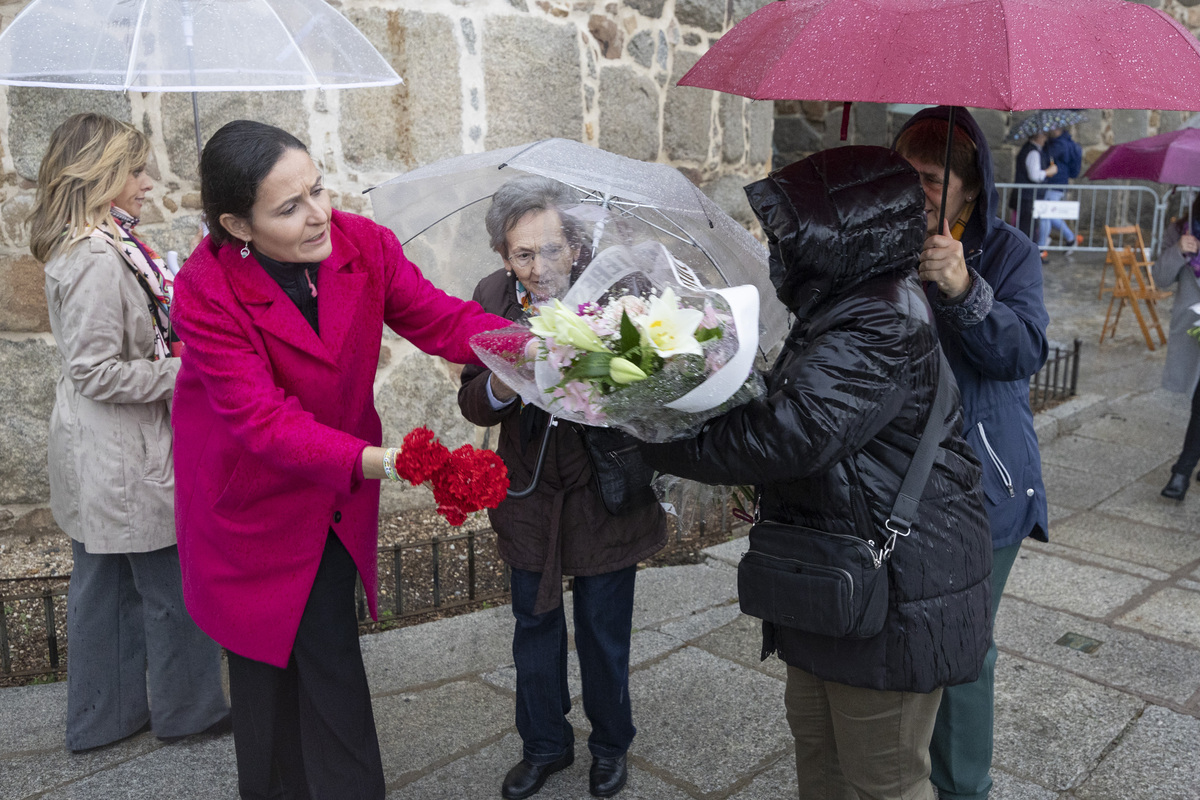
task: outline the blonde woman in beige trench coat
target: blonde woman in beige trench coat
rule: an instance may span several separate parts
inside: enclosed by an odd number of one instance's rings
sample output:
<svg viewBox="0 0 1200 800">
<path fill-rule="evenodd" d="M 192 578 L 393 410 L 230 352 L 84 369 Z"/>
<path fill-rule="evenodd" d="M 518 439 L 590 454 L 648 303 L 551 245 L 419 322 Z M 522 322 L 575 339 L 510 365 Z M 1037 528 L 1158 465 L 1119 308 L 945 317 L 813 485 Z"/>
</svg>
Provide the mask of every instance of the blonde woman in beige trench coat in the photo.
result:
<svg viewBox="0 0 1200 800">
<path fill-rule="evenodd" d="M 168 741 L 201 731 L 228 728 L 228 708 L 221 685 L 219 647 L 193 624 L 184 607 L 174 525 L 171 402 L 179 360 L 170 356 L 166 317 L 170 299 L 170 273 L 133 232 L 145 195 L 154 185 L 144 172 L 149 151 L 145 137 L 133 127 L 94 113 L 70 117 L 53 134 L 39 173 L 38 197 L 31 219 L 31 251 L 43 263 L 50 324 L 62 360 L 49 427 L 49 473 L 53 518 L 71 538 L 74 561 L 68 597 L 68 699 L 66 747 L 77 752 L 115 742 L 148 727 L 160 738 Z"/>
</svg>

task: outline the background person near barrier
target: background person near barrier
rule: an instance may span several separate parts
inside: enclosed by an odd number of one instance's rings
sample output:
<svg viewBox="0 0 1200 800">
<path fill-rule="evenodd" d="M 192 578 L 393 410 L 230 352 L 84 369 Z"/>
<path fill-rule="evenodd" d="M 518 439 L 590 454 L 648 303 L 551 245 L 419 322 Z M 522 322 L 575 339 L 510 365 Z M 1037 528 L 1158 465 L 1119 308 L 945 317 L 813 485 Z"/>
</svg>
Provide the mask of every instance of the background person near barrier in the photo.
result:
<svg viewBox="0 0 1200 800">
<path fill-rule="evenodd" d="M 1070 131 L 1062 128 L 1054 128 L 1048 132 L 1049 138 L 1045 146 L 1046 153 L 1057 169 L 1053 174 L 1048 174 L 1044 199 L 1048 201 L 1059 201 L 1065 196 L 1065 189 L 1059 188 L 1067 185 L 1070 179 L 1079 177 L 1082 165 L 1082 148 L 1073 139 Z M 1061 244 L 1066 245 L 1071 250 L 1082 243 L 1083 237 L 1072 231 L 1062 218 L 1039 218 L 1037 244 L 1040 250 L 1045 250 L 1049 243 L 1049 237 L 1052 230 L 1058 232 Z"/>
</svg>

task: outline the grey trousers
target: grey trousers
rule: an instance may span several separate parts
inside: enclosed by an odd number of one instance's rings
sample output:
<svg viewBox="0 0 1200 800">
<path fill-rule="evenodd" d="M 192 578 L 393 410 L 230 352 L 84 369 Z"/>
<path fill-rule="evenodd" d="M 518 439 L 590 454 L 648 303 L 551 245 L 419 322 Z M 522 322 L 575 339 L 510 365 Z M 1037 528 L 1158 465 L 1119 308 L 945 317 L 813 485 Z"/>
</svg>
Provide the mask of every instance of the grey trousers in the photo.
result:
<svg viewBox="0 0 1200 800">
<path fill-rule="evenodd" d="M 789 665 L 785 693 L 786 716 L 796 744 L 796 761 L 800 800 L 935 800 L 930 775 L 929 744 L 943 689 L 926 694 L 866 689 L 825 681 Z"/>
<path fill-rule="evenodd" d="M 134 734 L 148 722 L 158 737 L 172 737 L 201 732 L 229 712 L 221 683 L 220 648 L 196 626 L 184 607 L 178 551 L 174 546 L 146 553 L 90 554 L 77 540 L 72 542 L 74 562 L 68 593 L 68 702 L 66 728 L 66 748 L 77 751 L 105 745 Z"/>
</svg>

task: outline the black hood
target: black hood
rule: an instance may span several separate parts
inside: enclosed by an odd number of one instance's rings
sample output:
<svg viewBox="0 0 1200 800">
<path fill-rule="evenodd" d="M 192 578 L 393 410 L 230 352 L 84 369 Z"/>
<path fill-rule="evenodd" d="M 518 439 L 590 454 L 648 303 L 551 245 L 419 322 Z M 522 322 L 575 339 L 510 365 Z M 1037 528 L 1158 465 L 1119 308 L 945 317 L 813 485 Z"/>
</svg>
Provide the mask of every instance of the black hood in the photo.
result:
<svg viewBox="0 0 1200 800">
<path fill-rule="evenodd" d="M 956 136 L 964 130 L 976 146 L 976 162 L 982 183 L 974 211 L 962 238 L 965 249 L 969 252 L 979 248 L 992 228 L 1002 221 L 992 212 L 998 207 L 999 197 L 995 185 L 994 172 L 990 148 L 981 128 L 965 108 L 957 106 L 955 116 Z M 902 127 L 896 138 L 914 123 L 927 118 L 948 120 L 950 106 L 938 106 L 921 110 L 910 118 Z"/>
<path fill-rule="evenodd" d="M 781 169 L 745 188 L 749 202 L 765 230 L 770 248 L 770 277 L 780 301 L 796 316 L 806 316 L 817 306 L 882 273 L 916 269 L 926 232 L 923 192 L 916 171 L 898 153 L 883 147 L 849 146 L 820 152 Z"/>
</svg>

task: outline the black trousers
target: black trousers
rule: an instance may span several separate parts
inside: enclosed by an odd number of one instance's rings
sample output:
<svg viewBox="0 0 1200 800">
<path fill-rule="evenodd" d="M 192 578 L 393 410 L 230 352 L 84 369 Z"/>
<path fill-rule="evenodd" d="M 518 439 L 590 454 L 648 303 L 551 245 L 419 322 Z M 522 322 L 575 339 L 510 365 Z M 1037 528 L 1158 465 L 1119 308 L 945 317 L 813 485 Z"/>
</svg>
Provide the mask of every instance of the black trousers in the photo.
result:
<svg viewBox="0 0 1200 800">
<path fill-rule="evenodd" d="M 1190 476 L 1200 461 L 1200 383 L 1198 383 L 1192 398 L 1190 417 L 1185 435 L 1182 451 L 1176 463 L 1172 468 L 1172 472 L 1178 473 Z"/>
<path fill-rule="evenodd" d="M 369 691 L 359 645 L 354 602 L 356 568 L 348 552 L 331 530 L 299 627 L 288 666 L 283 669 L 229 652 L 229 679 L 240 797 L 249 800 L 380 800 L 385 797 L 385 784 Z"/>
</svg>

